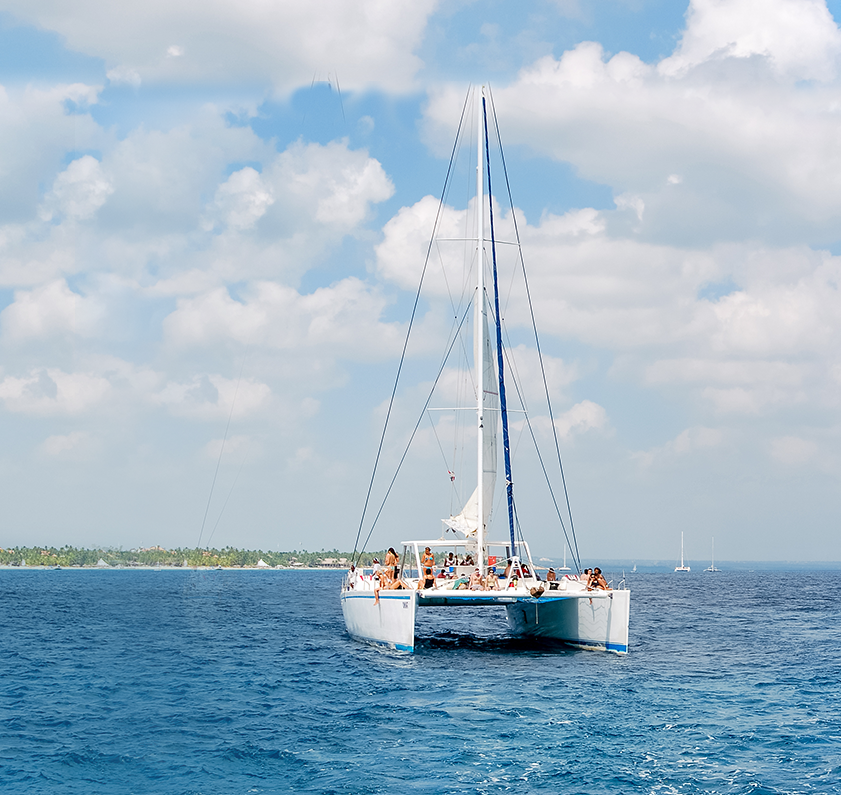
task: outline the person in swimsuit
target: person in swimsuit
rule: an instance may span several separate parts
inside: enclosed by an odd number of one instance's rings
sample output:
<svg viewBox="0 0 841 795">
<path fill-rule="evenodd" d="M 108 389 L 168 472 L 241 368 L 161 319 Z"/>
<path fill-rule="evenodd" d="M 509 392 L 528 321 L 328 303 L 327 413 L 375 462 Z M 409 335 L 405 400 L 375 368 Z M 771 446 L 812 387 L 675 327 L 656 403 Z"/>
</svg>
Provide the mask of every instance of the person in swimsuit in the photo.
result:
<svg viewBox="0 0 841 795">
<path fill-rule="evenodd" d="M 485 586 L 487 590 L 498 590 L 499 586 L 499 580 L 497 576 L 495 568 L 491 568 L 487 574 Z"/>
<path fill-rule="evenodd" d="M 385 567 L 390 570 L 389 574 L 392 580 L 397 579 L 398 575 L 399 559 L 394 548 L 389 548 L 385 558 Z"/>
<path fill-rule="evenodd" d="M 471 590 L 484 590 L 484 583 L 479 569 L 477 567 L 470 576 L 468 588 Z"/>
<path fill-rule="evenodd" d="M 435 561 L 434 554 L 431 552 L 430 547 L 426 546 L 423 554 L 421 557 L 421 566 L 424 571 L 429 568 L 434 570 L 435 565 Z"/>
<path fill-rule="evenodd" d="M 423 589 L 433 588 L 435 583 L 435 577 L 434 579 L 433 569 L 430 567 L 426 567 L 424 570 L 424 579 L 422 585 Z"/>
<path fill-rule="evenodd" d="M 608 585 L 607 581 L 604 577 L 600 568 L 597 567 L 593 570 L 592 587 L 603 590 L 611 590 Z"/>
</svg>

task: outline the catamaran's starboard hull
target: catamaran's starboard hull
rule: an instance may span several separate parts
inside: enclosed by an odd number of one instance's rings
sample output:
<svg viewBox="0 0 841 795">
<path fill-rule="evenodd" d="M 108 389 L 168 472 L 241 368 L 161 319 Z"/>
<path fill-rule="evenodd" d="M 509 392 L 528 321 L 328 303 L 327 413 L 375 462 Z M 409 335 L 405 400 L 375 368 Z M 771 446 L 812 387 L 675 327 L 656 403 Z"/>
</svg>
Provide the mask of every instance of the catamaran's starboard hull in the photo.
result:
<svg viewBox="0 0 841 795">
<path fill-rule="evenodd" d="M 413 591 L 402 591 L 380 592 L 379 600 L 375 601 L 374 591 L 350 590 L 342 592 L 341 601 L 344 618 L 348 633 L 354 638 L 358 640 L 406 651 L 414 651 L 415 620 L 417 603 L 417 594 Z"/>
<path fill-rule="evenodd" d="M 556 640 L 578 648 L 610 651 L 623 654 L 628 652 L 628 639 L 630 592 L 626 589 L 608 592 L 593 592 L 589 595 L 520 600 L 506 606 L 509 628 L 516 635 Z"/>
</svg>

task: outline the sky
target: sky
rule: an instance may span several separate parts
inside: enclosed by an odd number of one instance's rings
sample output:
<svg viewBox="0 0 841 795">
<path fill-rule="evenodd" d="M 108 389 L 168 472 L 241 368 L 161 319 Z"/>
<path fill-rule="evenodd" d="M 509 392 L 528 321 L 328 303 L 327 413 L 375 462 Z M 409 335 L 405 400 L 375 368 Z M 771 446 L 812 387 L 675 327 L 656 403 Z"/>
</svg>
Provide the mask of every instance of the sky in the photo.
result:
<svg viewBox="0 0 841 795">
<path fill-rule="evenodd" d="M 707 560 L 713 536 L 717 560 L 841 560 L 838 493 L 841 468 L 841 0 L 496 0 L 313 0 L 307 3 L 153 1 L 129 6 L 99 0 L 0 0 L 0 545 L 204 546 L 315 550 L 353 547 L 432 216 L 465 94 L 471 84 L 492 85 L 544 347 L 579 545 L 584 558 L 677 560 L 683 531 L 688 559 Z M 368 545 L 380 549 L 411 537 L 436 537 L 451 508 L 450 479 L 427 433 L 426 444 Z M 559 559 L 564 547 L 550 511 L 536 511 L 523 529 L 536 554 Z M 401 401 L 419 395 L 430 373 L 421 354 L 408 361 Z M 420 325 L 432 334 L 441 315 L 433 296 L 421 305 Z M 461 218 L 468 200 L 453 196 L 446 212 Z M 528 497 L 535 472 L 525 464 L 521 491 Z M 522 338 L 523 362 L 534 362 L 533 344 Z"/>
</svg>

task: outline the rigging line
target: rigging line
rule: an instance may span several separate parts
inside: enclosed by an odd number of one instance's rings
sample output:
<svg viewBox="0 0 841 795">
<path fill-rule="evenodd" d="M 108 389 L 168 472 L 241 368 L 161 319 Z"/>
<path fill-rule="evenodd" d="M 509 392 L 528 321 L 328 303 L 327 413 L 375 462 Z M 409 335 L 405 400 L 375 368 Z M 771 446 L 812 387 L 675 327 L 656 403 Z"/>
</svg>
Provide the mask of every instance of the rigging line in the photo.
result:
<svg viewBox="0 0 841 795">
<path fill-rule="evenodd" d="M 547 403 L 555 446 L 564 492 L 571 531 L 577 557 L 579 553 L 568 491 L 557 434 L 542 354 L 528 279 L 526 271 L 522 248 L 519 247 L 519 256 L 532 323 Z M 491 96 L 491 106 L 500 152 L 515 232 L 519 244 L 521 239 L 511 191 L 498 122 L 491 90 L 489 85 L 488 89 Z"/>
<path fill-rule="evenodd" d="M 343 104 L 342 94 L 339 83 L 337 71 L 334 74 L 336 82 L 337 91 L 339 98 L 340 102 L 340 106 L 343 119 L 343 123 L 347 124 L 346 123 L 346 119 Z"/>
<path fill-rule="evenodd" d="M 453 493 L 453 496 L 458 497 L 457 490 L 455 484 L 455 475 L 454 470 L 451 470 L 438 435 L 435 423 L 433 422 L 431 414 L 427 411 L 427 415 L 429 419 L 432 430 L 446 467 L 451 479 L 451 485 Z M 452 499 L 451 501 L 451 507 L 452 505 Z"/>
<path fill-rule="evenodd" d="M 225 509 L 232 494 L 247 459 L 247 453 L 241 463 L 230 489 L 214 526 L 206 542 L 208 548 L 217 528 L 220 522 Z"/>
<path fill-rule="evenodd" d="M 464 119 L 465 108 L 469 97 L 469 92 L 466 97 L 457 131 L 456 138 L 450 158 L 440 201 L 425 258 L 420 280 L 414 301 L 409 323 L 401 354 L 400 361 L 395 379 L 383 428 L 377 451 L 373 470 L 367 491 L 362 513 L 355 541 L 352 562 L 357 563 L 356 553 L 381 456 L 386 434 L 393 408 L 397 389 L 405 360 L 408 344 L 414 324 L 420 299 L 422 286 L 428 265 L 434 240 L 435 231 L 438 227 L 444 204 L 444 197 L 450 177 Z"/>
<path fill-rule="evenodd" d="M 554 492 L 533 427 L 531 423 L 529 414 L 525 411 L 526 426 L 529 430 L 536 454 L 545 478 L 548 489 L 557 514 L 564 535 L 565 541 L 572 554 L 573 560 L 580 570 L 580 560 L 577 554 L 577 544 L 574 550 L 562 515 L 558 504 Z M 521 403 L 524 407 L 524 397 L 520 389 L 520 385 L 516 379 L 512 379 L 516 392 Z"/>
<path fill-rule="evenodd" d="M 387 500 L 394 485 L 419 427 L 426 413 L 434 391 L 443 372 L 450 354 L 455 344 L 455 336 L 444 355 L 438 372 L 430 390 L 420 414 L 399 461 L 398 465 L 363 544 L 360 554 L 364 551 L 381 515 Z M 459 325 L 460 330 L 468 315 L 473 302 L 471 301 L 467 307 Z M 356 548 L 353 553 L 356 554 Z"/>
<path fill-rule="evenodd" d="M 219 454 L 203 519 L 200 530 L 197 548 L 201 548 L 201 541 L 206 522 L 223 453 L 228 434 L 238 392 L 241 381 L 248 352 L 248 347 L 246 347 L 230 410 Z"/>
</svg>

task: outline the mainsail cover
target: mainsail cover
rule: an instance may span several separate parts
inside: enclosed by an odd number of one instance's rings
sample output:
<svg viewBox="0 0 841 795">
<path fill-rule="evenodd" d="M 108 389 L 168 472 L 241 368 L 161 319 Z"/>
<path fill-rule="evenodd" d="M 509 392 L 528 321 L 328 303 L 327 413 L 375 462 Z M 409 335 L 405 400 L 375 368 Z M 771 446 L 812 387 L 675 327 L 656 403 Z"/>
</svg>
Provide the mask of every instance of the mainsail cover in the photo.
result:
<svg viewBox="0 0 841 795">
<path fill-rule="evenodd" d="M 485 311 L 483 332 L 484 348 L 484 382 L 482 437 L 483 447 L 483 507 L 484 523 L 487 527 L 491 512 L 497 473 L 497 428 L 499 420 L 499 400 L 498 383 L 488 326 L 487 313 Z M 467 536 L 475 536 L 478 530 L 478 485 L 459 514 L 444 520 L 447 526 Z"/>
</svg>

